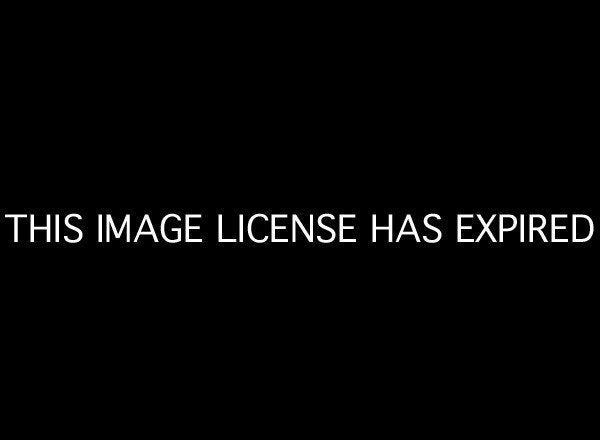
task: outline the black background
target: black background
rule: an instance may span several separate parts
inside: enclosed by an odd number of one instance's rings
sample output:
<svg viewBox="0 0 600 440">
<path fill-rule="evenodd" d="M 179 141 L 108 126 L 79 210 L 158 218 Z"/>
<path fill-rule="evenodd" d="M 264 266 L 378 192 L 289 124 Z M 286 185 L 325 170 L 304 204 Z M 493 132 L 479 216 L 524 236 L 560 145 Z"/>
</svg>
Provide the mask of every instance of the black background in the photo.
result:
<svg viewBox="0 0 600 440">
<path fill-rule="evenodd" d="M 597 241 L 586 245 L 518 246 L 461 246 L 455 243 L 453 219 L 457 213 L 585 213 L 597 219 L 593 154 L 597 94 L 591 30 L 580 17 L 549 20 L 539 15 L 451 11 L 310 14 L 237 10 L 218 15 L 211 11 L 153 15 L 120 13 L 100 20 L 99 12 L 63 22 L 29 12 L 7 34 L 3 63 L 3 109 L 2 212 L 42 213 L 151 212 L 201 213 L 209 218 L 219 212 L 355 212 L 361 214 L 361 244 L 318 247 L 271 246 L 259 248 L 178 247 L 14 246 L 3 240 L 3 324 L 11 413 L 22 416 L 37 408 L 53 426 L 82 420 L 88 426 L 108 427 L 114 421 L 133 420 L 135 426 L 174 430 L 187 421 L 203 426 L 207 419 L 226 429 L 273 428 L 281 422 L 288 433 L 328 420 L 331 430 L 401 428 L 407 419 L 427 430 L 473 428 L 481 421 L 488 430 L 511 429 L 515 422 L 532 421 L 531 427 L 573 428 L 573 413 L 582 421 L 588 412 L 585 398 L 593 392 L 593 342 L 597 335 L 594 275 Z M 444 241 L 438 246 L 371 247 L 365 221 L 373 213 L 440 213 L 447 222 Z"/>
</svg>

